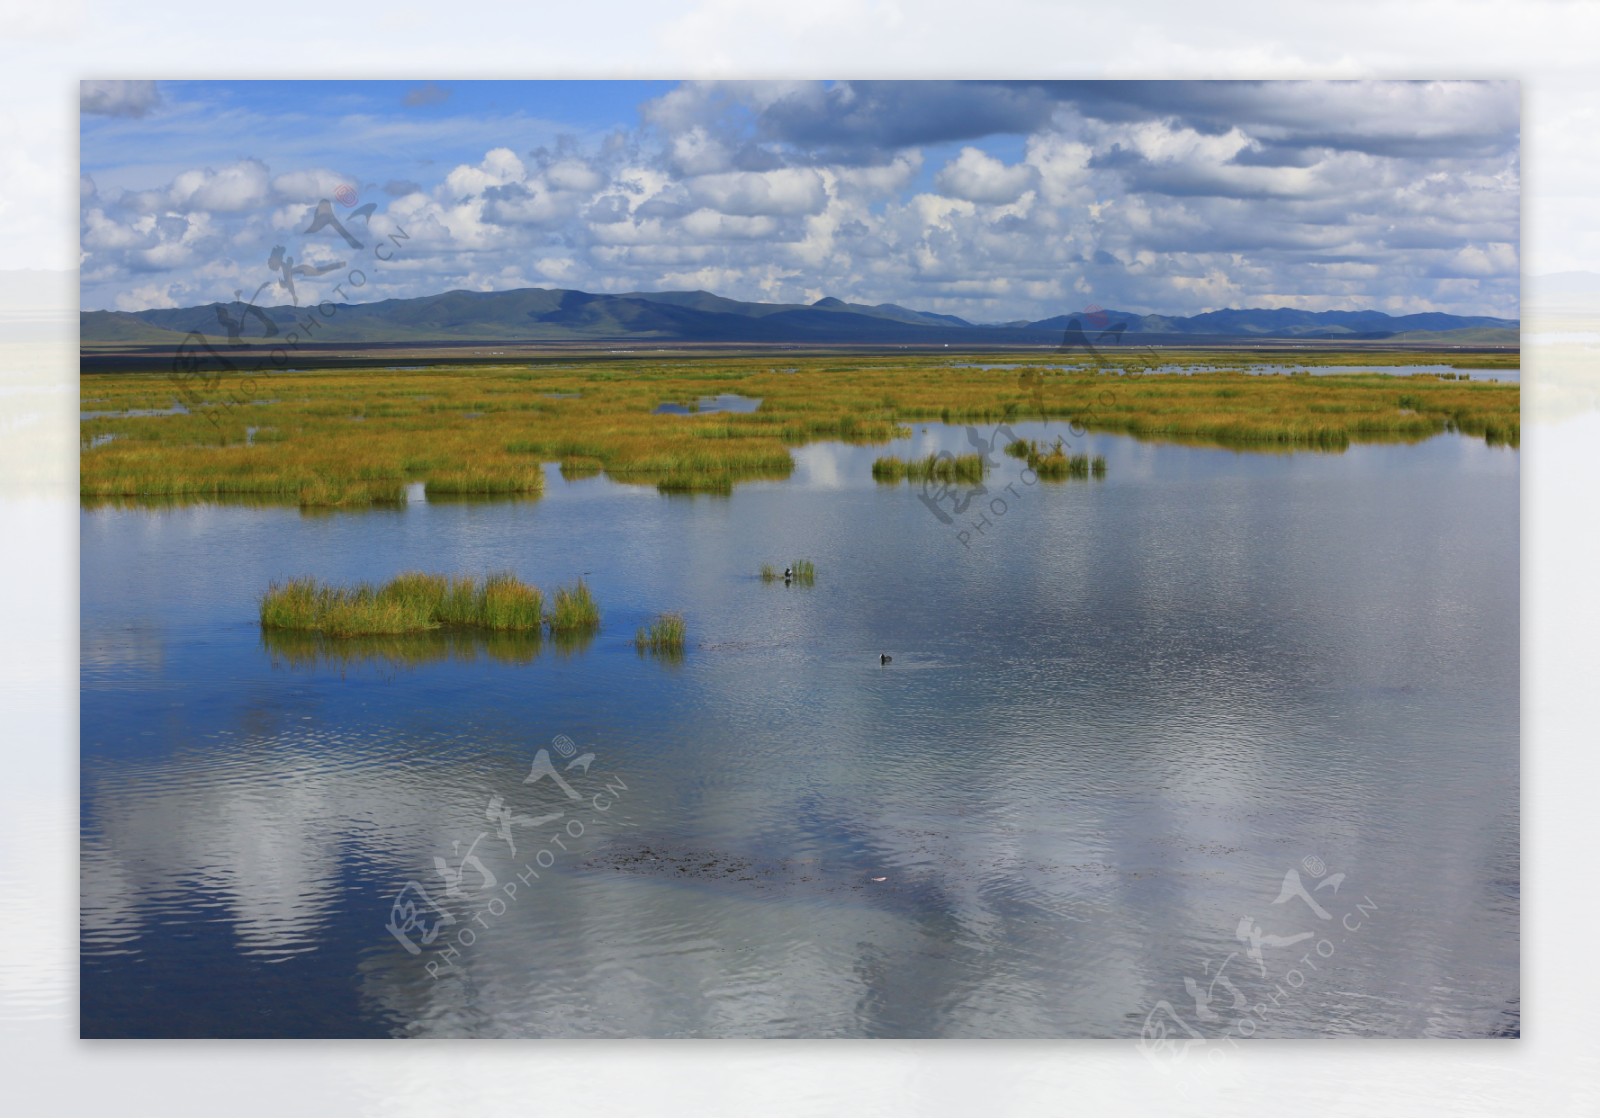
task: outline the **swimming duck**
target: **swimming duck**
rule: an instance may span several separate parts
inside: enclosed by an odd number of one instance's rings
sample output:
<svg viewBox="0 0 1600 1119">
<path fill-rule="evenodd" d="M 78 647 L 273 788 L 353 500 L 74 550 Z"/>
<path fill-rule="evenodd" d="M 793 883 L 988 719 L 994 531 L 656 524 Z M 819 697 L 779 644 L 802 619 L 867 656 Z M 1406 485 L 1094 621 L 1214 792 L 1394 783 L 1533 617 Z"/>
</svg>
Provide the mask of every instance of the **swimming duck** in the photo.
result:
<svg viewBox="0 0 1600 1119">
<path fill-rule="evenodd" d="M 880 654 L 880 665 L 886 665 L 892 661 L 892 657 L 888 653 Z"/>
</svg>

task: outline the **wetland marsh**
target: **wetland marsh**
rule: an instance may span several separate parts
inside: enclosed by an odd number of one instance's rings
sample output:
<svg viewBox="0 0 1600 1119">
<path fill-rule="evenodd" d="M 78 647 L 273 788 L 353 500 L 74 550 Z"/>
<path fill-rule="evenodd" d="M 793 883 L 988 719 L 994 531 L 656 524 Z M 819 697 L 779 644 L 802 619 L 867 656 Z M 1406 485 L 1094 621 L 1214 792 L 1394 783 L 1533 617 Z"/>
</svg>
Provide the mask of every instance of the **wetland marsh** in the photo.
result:
<svg viewBox="0 0 1600 1119">
<path fill-rule="evenodd" d="M 1518 384 L 1440 377 L 1438 361 L 1426 354 L 1388 354 L 1405 377 L 1368 373 L 1246 375 L 1248 355 L 1205 354 L 1205 372 L 1193 371 L 1199 356 L 1174 353 L 1166 359 L 1185 373 L 1150 372 L 1138 357 L 1116 354 L 1096 369 L 1045 362 L 987 369 L 967 361 L 895 356 L 785 358 L 782 370 L 768 357 L 309 371 L 258 376 L 247 391 L 224 379 L 208 397 L 185 409 L 179 396 L 197 391 L 159 374 L 97 374 L 85 383 L 99 405 L 82 420 L 81 492 L 85 498 L 170 497 L 178 500 L 252 496 L 319 507 L 401 502 L 410 483 L 421 482 L 429 495 L 537 495 L 545 484 L 541 462 L 558 462 L 569 477 L 604 473 L 614 481 L 655 486 L 663 492 L 726 493 L 743 481 L 785 479 L 793 468 L 792 449 L 823 439 L 882 444 L 917 423 L 991 424 L 1026 419 L 1060 419 L 1093 431 L 1243 448 L 1341 448 L 1355 441 L 1418 440 L 1451 430 L 1516 447 L 1520 439 Z M 759 401 L 755 409 L 660 413 L 660 400 Z M 1472 360 L 1488 369 L 1515 368 L 1515 356 L 1482 355 Z M 1333 352 L 1318 359 L 1335 365 L 1349 359 Z"/>
<path fill-rule="evenodd" d="M 1267 924 L 1288 870 L 1315 864 L 1346 876 L 1326 906 L 1333 919 L 1373 903 L 1314 980 L 1259 1027 L 1263 1036 L 1486 1036 L 1518 1030 L 1518 386 L 1418 377 L 1044 374 L 1045 419 L 1018 374 L 832 357 L 784 374 L 753 358 L 651 367 L 432 369 L 282 375 L 217 428 L 190 413 L 84 419 L 85 437 L 124 436 L 84 452 L 82 531 L 83 1029 L 84 1036 L 1139 1037 L 1154 1006 L 1185 1004 L 1185 978 L 1234 951 L 1241 914 Z M 405 883 L 420 882 L 457 921 L 415 955 L 389 929 Z M 165 408 L 172 398 L 158 377 L 86 379 L 97 412 Z M 990 448 L 981 474 L 882 485 L 875 462 L 947 462 L 972 453 L 974 430 Z M 1085 463 L 1093 484 L 1028 480 L 1060 441 Z M 759 396 L 756 411 L 656 415 L 661 400 Z M 946 523 L 922 499 L 939 486 L 984 492 Z M 272 585 L 290 595 L 300 628 L 263 624 Z M 412 610 L 386 629 L 339 613 L 386 603 Z M 496 889 L 452 898 L 439 866 Z M 1254 998 L 1266 981 L 1235 959 L 1231 980 Z M 483 478 L 481 497 L 442 486 L 439 478 Z"/>
</svg>

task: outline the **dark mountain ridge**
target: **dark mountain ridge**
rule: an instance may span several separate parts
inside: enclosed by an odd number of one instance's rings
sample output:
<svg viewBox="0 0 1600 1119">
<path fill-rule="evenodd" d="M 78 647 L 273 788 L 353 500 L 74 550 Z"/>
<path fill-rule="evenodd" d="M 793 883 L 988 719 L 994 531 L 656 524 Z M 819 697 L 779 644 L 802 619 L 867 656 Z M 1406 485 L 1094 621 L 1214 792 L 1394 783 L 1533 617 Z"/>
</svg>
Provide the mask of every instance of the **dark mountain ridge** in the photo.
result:
<svg viewBox="0 0 1600 1119">
<path fill-rule="evenodd" d="M 1041 320 L 977 325 L 955 316 L 913 310 L 893 304 L 852 304 L 828 296 L 808 305 L 737 301 L 702 291 L 601 294 L 565 289 L 528 288 L 501 292 L 448 291 L 438 295 L 364 303 L 253 308 L 237 302 L 131 312 L 81 312 L 82 343 L 174 344 L 195 331 L 213 341 L 263 344 L 295 333 L 302 342 L 341 343 L 664 341 L 679 343 L 737 343 L 1030 345 L 1060 343 L 1064 332 L 1080 328 L 1088 342 L 1194 338 L 1378 340 L 1419 332 L 1472 331 L 1476 339 L 1516 344 L 1519 320 L 1432 312 L 1397 316 L 1374 310 L 1316 312 L 1291 309 L 1225 309 L 1192 316 L 1147 315 L 1111 310 L 1078 311 Z"/>
</svg>

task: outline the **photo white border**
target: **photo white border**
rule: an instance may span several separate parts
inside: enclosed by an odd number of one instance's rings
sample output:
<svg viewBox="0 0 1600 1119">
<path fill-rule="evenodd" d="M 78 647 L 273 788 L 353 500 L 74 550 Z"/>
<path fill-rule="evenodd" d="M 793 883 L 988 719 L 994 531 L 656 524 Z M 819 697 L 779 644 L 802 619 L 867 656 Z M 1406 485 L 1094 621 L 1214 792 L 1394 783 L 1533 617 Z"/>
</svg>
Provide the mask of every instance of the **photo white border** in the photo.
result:
<svg viewBox="0 0 1600 1119">
<path fill-rule="evenodd" d="M 76 278 L 65 271 L 0 286 L 0 638 L 0 704 L 6 765 L 0 784 L 0 896 L 9 935 L 0 959 L 0 1113 L 13 1114 L 229 1115 L 238 1114 L 1052 1115 L 1057 1114 L 1594 1114 L 1600 1111 L 1600 1066 L 1588 1012 L 1598 990 L 1587 940 L 1600 893 L 1587 853 L 1596 847 L 1598 608 L 1600 365 L 1562 345 L 1525 347 L 1523 474 L 1523 1040 L 1512 1042 L 1257 1042 L 1229 1061 L 1156 1068 L 1130 1042 L 857 1042 L 119 1043 L 76 1040 L 77 711 Z M 1564 3 L 1346 3 L 1122 4 L 749 2 L 322 7 L 180 3 L 136 6 L 90 1 L 0 14 L 9 60 L 0 77 L 0 268 L 66 270 L 76 265 L 77 84 L 81 78 L 360 77 L 403 79 L 597 77 L 1503 77 L 1523 80 L 1524 276 L 1600 267 L 1600 163 L 1590 154 L 1600 120 L 1600 6 Z M 1541 305 L 1524 284 L 1525 332 L 1545 321 L 1600 331 L 1600 299 Z"/>
</svg>

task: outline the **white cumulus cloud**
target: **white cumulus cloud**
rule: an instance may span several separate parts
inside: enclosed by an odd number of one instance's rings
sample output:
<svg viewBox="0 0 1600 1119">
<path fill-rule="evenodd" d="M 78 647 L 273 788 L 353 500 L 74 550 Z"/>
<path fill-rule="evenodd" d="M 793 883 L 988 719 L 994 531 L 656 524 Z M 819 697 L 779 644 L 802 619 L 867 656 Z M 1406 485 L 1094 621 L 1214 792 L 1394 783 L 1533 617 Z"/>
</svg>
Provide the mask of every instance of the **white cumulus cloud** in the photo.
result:
<svg viewBox="0 0 1600 1119">
<path fill-rule="evenodd" d="M 991 204 L 1004 204 L 1014 202 L 1036 184 L 1038 171 L 1026 163 L 1008 165 L 974 147 L 964 147 L 958 156 L 941 170 L 936 178 L 936 184 L 944 194 L 971 202 Z"/>
</svg>

